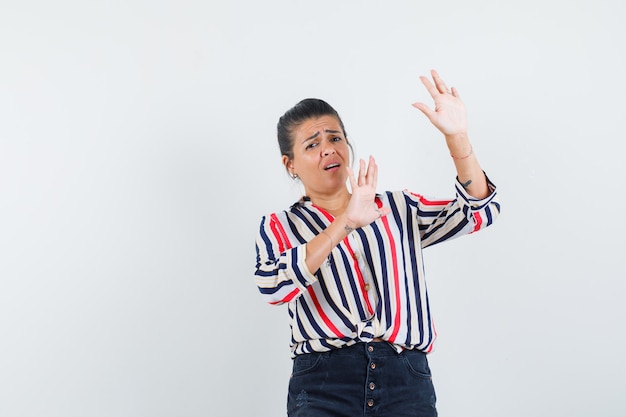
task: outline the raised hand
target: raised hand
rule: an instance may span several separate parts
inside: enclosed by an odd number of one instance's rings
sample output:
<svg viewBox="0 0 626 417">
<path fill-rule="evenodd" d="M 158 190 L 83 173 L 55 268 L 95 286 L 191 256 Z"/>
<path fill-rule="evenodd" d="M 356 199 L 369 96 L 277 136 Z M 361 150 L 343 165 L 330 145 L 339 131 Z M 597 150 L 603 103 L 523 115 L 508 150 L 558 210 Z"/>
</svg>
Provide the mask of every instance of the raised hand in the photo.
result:
<svg viewBox="0 0 626 417">
<path fill-rule="evenodd" d="M 431 70 L 431 74 L 434 84 L 426 76 L 420 76 L 420 79 L 430 94 L 434 101 L 435 106 L 434 110 L 424 103 L 419 102 L 413 103 L 413 106 L 423 112 L 433 125 L 446 136 L 452 136 L 460 134 L 467 134 L 467 121 L 465 105 L 462 101 L 458 92 L 454 86 L 450 90 L 435 70 Z"/>
<path fill-rule="evenodd" d="M 389 207 L 378 207 L 375 202 L 378 168 L 373 157 L 370 156 L 368 166 L 362 158 L 359 163 L 359 168 L 358 179 L 351 168 L 347 167 L 352 194 L 347 208 L 345 213 L 349 228 L 353 229 L 367 225 L 381 217 L 390 213 Z"/>
</svg>

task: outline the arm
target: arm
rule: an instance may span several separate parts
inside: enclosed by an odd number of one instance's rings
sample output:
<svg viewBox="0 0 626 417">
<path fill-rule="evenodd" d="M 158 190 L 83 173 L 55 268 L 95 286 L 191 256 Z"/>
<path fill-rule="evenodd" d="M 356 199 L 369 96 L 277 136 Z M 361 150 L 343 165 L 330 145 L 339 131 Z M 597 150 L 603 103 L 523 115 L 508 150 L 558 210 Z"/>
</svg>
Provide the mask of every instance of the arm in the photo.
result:
<svg viewBox="0 0 626 417">
<path fill-rule="evenodd" d="M 306 245 L 301 245 L 291 240 L 288 231 L 288 222 L 286 214 L 279 213 L 263 217 L 256 236 L 256 260 L 255 281 L 260 292 L 265 300 L 271 304 L 278 305 L 289 302 L 299 296 L 308 286 L 317 281 L 317 277 L 308 270 L 305 261 Z"/>
<path fill-rule="evenodd" d="M 281 214 L 263 217 L 256 240 L 256 262 L 255 281 L 262 296 L 269 304 L 280 305 L 290 302 L 298 298 L 322 276 L 318 272 L 320 267 L 327 258 L 332 250 L 348 233 L 340 224 L 345 224 L 345 220 L 337 219 L 323 231 L 304 244 L 297 242 L 292 242 L 287 231 L 290 222 Z"/>
<path fill-rule="evenodd" d="M 473 197 L 480 199 L 487 197 L 490 193 L 485 175 L 478 162 L 466 133 L 465 134 L 449 135 L 444 136 L 455 165 L 459 181 L 466 191 Z M 456 155 L 462 155 L 461 157 Z"/>
<path fill-rule="evenodd" d="M 374 158 L 370 156 L 367 166 L 364 160 L 360 160 L 358 177 L 355 176 L 351 168 L 347 168 L 352 193 L 346 210 L 335 218 L 333 222 L 321 233 L 307 243 L 306 254 L 306 263 L 310 271 L 317 271 L 335 246 L 347 236 L 352 230 L 368 225 L 377 219 L 390 213 L 390 207 L 378 207 L 375 202 L 378 168 Z"/>
<path fill-rule="evenodd" d="M 377 177 L 377 165 L 371 156 L 368 166 L 361 159 L 358 177 L 355 176 L 351 169 L 347 168 L 352 191 L 348 205 L 345 211 L 337 216 L 331 224 L 323 231 L 304 244 L 290 241 L 288 230 L 289 222 L 285 214 L 274 214 L 263 218 L 256 239 L 256 249 L 257 255 L 255 279 L 260 292 L 269 303 L 277 305 L 289 302 L 300 296 L 311 285 L 316 282 L 321 275 L 317 273 L 320 267 L 327 258 L 334 247 L 354 229 L 368 225 L 391 211 L 389 207 L 378 207 L 375 201 Z"/>
<path fill-rule="evenodd" d="M 493 224 L 500 212 L 500 204 L 497 193 L 496 186 L 487 179 L 490 193 L 486 198 L 478 199 L 471 196 L 457 179 L 455 186 L 456 194 L 453 200 L 430 199 L 418 194 L 404 192 L 406 196 L 412 200 L 417 208 L 417 218 L 419 230 L 421 247 L 423 248 L 479 231 Z"/>
<path fill-rule="evenodd" d="M 422 111 L 435 127 L 444 134 L 445 140 L 456 168 L 458 179 L 469 195 L 475 198 L 480 199 L 487 197 L 490 193 L 486 178 L 473 151 L 467 132 L 467 120 L 465 107 L 456 88 L 449 89 L 434 69 L 431 73 L 434 83 L 424 76 L 420 77 L 422 82 L 434 100 L 435 110 L 423 103 L 416 103 L 412 105 Z"/>
</svg>

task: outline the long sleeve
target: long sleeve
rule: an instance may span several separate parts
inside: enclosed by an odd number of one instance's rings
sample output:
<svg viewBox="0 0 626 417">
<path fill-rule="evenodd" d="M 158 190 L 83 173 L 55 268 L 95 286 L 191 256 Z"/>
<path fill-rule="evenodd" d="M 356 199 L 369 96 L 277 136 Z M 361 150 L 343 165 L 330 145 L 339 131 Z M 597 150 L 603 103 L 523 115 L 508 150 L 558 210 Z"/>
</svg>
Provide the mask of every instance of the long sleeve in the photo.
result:
<svg viewBox="0 0 626 417">
<path fill-rule="evenodd" d="M 263 297 L 271 304 L 279 305 L 291 301 L 300 295 L 308 286 L 317 281 L 317 277 L 309 271 L 305 263 L 306 255 L 306 243 L 292 242 L 284 227 L 288 217 L 284 212 L 263 217 L 258 232 L 256 240 L 256 268 L 255 277 L 256 283 Z"/>
<path fill-rule="evenodd" d="M 472 198 L 457 180 L 455 184 L 456 194 L 453 199 L 434 200 L 408 191 L 385 192 L 377 196 L 376 203 L 390 208 L 390 213 L 366 226 L 356 229 L 334 247 L 328 258 L 314 274 L 308 270 L 305 260 L 307 243 L 332 223 L 328 214 L 304 199 L 287 210 L 262 217 L 256 239 L 256 263 L 255 280 L 259 290 L 266 301 L 274 305 L 287 304 L 292 337 L 291 346 L 293 355 L 316 351 L 321 352 L 378 337 L 392 344 L 398 349 L 417 349 L 428 353 L 432 350 L 436 337 L 427 294 L 422 249 L 436 244 L 481 230 L 491 225 L 501 212 L 495 185 L 488 181 L 490 195 L 481 199 Z"/>
<path fill-rule="evenodd" d="M 481 230 L 491 225 L 499 215 L 500 207 L 495 185 L 488 179 L 488 184 L 491 194 L 482 199 L 476 199 L 468 194 L 457 179 L 455 185 L 456 197 L 452 200 L 430 200 L 419 194 L 409 193 L 417 208 L 417 215 L 421 240 L 421 247 L 423 248 Z"/>
</svg>

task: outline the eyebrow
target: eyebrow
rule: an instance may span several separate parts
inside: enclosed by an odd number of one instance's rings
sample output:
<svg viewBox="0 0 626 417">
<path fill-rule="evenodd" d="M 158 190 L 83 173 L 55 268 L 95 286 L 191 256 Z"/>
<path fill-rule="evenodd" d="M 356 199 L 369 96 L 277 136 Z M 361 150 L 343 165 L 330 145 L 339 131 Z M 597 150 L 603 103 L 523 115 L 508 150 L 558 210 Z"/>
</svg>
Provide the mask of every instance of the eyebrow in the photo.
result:
<svg viewBox="0 0 626 417">
<path fill-rule="evenodd" d="M 310 140 L 317 138 L 320 134 L 319 130 L 318 132 L 317 132 L 313 135 L 305 139 L 302 143 L 305 143 Z M 337 134 L 341 134 L 342 132 L 335 130 L 334 130 L 327 129 L 323 131 L 326 133 Z"/>
</svg>

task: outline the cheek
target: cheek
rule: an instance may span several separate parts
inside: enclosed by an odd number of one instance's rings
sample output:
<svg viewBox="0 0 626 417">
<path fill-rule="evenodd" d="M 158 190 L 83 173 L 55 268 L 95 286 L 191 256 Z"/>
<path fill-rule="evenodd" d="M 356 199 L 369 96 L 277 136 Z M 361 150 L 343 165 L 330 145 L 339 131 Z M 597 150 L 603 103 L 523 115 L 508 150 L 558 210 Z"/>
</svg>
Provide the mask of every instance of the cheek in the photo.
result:
<svg viewBox="0 0 626 417">
<path fill-rule="evenodd" d="M 350 162 L 350 158 L 352 154 L 352 153 L 349 146 L 346 145 L 344 149 L 342 151 L 342 155 L 346 161 Z"/>
<path fill-rule="evenodd" d="M 292 167 L 294 171 L 299 172 L 305 171 L 310 166 L 310 162 L 306 155 L 297 155 L 291 162 L 291 167 Z"/>
</svg>

